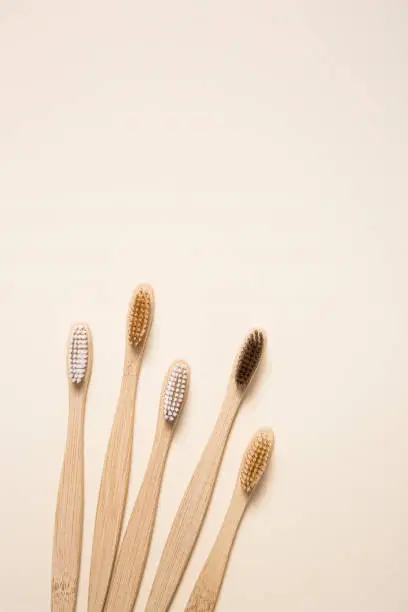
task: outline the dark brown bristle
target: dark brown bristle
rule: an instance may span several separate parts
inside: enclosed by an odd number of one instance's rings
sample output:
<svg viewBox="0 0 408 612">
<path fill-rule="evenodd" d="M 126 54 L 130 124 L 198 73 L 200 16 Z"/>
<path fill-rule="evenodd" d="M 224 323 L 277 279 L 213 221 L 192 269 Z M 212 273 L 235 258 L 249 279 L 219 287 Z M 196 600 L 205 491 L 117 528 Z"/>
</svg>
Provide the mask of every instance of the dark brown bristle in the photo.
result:
<svg viewBox="0 0 408 612">
<path fill-rule="evenodd" d="M 236 383 L 240 386 L 246 386 L 250 381 L 259 363 L 262 354 L 264 343 L 264 333 L 260 330 L 256 329 L 248 335 L 239 355 L 236 367 L 235 376 Z"/>
<path fill-rule="evenodd" d="M 151 297 L 149 293 L 146 289 L 140 289 L 136 294 L 129 309 L 128 324 L 128 341 L 136 347 L 144 338 L 148 329 L 151 310 Z"/>
<path fill-rule="evenodd" d="M 240 480 L 241 486 L 244 492 L 249 495 L 254 489 L 263 475 L 269 461 L 271 455 L 273 444 L 273 433 L 269 430 L 260 430 L 251 442 L 244 456 L 240 473 Z"/>
</svg>

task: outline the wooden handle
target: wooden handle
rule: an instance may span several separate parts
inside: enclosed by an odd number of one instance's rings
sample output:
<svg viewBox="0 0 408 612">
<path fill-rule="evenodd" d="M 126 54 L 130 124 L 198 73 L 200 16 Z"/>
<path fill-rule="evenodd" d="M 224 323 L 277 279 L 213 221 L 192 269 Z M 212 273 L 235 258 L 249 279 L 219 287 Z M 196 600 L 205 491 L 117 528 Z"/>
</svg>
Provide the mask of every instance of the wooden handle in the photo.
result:
<svg viewBox="0 0 408 612">
<path fill-rule="evenodd" d="M 96 514 L 91 562 L 88 602 L 88 612 L 102 612 L 108 589 L 112 570 L 116 555 L 123 519 L 127 496 L 131 462 L 136 391 L 139 369 L 139 364 L 128 363 L 125 367 L 119 400 L 111 432 L 104 463 Z"/>
<path fill-rule="evenodd" d="M 105 607 L 103 612 L 132 612 L 136 601 L 144 571 L 154 526 L 164 469 L 173 432 L 173 426 L 164 421 L 161 411 L 159 417 L 164 423 L 159 426 L 156 438 L 141 487 L 120 548 L 113 572 Z"/>
<path fill-rule="evenodd" d="M 231 386 L 214 429 L 182 500 L 174 520 L 161 557 L 145 612 L 156 612 L 167 611 L 174 596 L 189 560 L 198 536 L 210 502 L 221 462 L 232 425 L 234 421 L 241 399 Z"/>
<path fill-rule="evenodd" d="M 83 527 L 84 495 L 84 430 L 85 394 L 72 390 L 70 394 L 70 401 L 67 438 L 58 494 L 55 521 L 53 549 L 52 572 L 51 609 L 54 612 L 75 612 L 80 569 Z"/>
<path fill-rule="evenodd" d="M 232 548 L 240 523 L 248 502 L 248 497 L 245 496 L 238 484 L 235 490 L 233 498 L 215 543 L 204 566 L 196 583 L 184 612 L 211 612 L 215 608 Z"/>
</svg>

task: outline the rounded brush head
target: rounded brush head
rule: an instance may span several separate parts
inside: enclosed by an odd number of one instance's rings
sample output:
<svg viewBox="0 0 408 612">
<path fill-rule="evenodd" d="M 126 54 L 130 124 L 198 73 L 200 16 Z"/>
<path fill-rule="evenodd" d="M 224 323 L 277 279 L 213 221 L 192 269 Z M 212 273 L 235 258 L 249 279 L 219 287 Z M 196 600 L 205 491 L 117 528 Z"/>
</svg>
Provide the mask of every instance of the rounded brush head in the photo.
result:
<svg viewBox="0 0 408 612">
<path fill-rule="evenodd" d="M 163 395 L 163 413 L 165 420 L 173 424 L 177 419 L 186 401 L 188 390 L 190 371 L 188 364 L 183 361 L 176 361 L 170 368 L 165 380 L 165 383 Z"/>
<path fill-rule="evenodd" d="M 86 375 L 89 362 L 89 351 L 90 335 L 88 326 L 85 324 L 77 324 L 72 327 L 69 343 L 68 354 L 68 375 L 72 382 L 78 385 L 82 383 Z"/>
<path fill-rule="evenodd" d="M 134 294 L 129 308 L 128 317 L 128 341 L 135 347 L 142 343 L 148 333 L 153 307 L 153 293 L 151 287 L 147 285 L 143 285 L 138 288 Z"/>
<path fill-rule="evenodd" d="M 252 493 L 263 475 L 270 460 L 274 442 L 274 436 L 272 430 L 264 429 L 257 432 L 248 447 L 243 459 L 239 477 L 242 490 L 248 495 Z"/>
<path fill-rule="evenodd" d="M 237 385 L 242 388 L 247 387 L 255 373 L 261 359 L 265 343 L 265 335 L 262 329 L 255 329 L 249 333 L 243 344 L 237 359 L 235 370 L 235 380 Z"/>
</svg>

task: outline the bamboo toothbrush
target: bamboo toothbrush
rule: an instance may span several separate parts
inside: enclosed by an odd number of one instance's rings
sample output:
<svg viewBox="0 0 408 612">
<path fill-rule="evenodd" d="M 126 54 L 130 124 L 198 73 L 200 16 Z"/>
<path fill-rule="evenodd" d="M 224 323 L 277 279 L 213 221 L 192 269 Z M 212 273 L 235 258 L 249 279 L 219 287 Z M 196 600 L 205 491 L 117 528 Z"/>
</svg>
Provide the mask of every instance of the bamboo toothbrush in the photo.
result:
<svg viewBox="0 0 408 612">
<path fill-rule="evenodd" d="M 243 516 L 254 491 L 264 473 L 270 458 L 274 441 L 273 431 L 269 430 L 259 430 L 250 443 L 244 456 L 230 505 L 215 543 L 196 583 L 184 612 L 200 612 L 204 610 L 210 612 L 215 609 L 219 594 L 234 541 Z"/>
<path fill-rule="evenodd" d="M 128 330 L 126 343 L 124 367 L 120 394 L 105 458 L 100 487 L 94 530 L 88 599 L 88 612 L 102 612 L 117 551 L 127 497 L 132 451 L 136 392 L 141 364 L 152 321 L 154 300 L 152 288 L 148 285 L 139 285 L 133 294 L 129 309 L 128 320 Z"/>
<path fill-rule="evenodd" d="M 105 606 L 104 612 L 132 612 L 135 604 L 143 575 L 152 535 L 157 511 L 157 507 L 166 460 L 179 414 L 183 407 L 188 393 L 189 373 L 189 366 L 184 361 L 175 361 L 169 369 L 164 381 L 159 406 L 159 412 L 154 443 L 144 478 L 116 560 Z"/>
<path fill-rule="evenodd" d="M 264 348 L 265 338 L 263 331 L 256 329 L 248 334 L 235 361 L 225 397 L 217 422 L 179 507 L 164 548 L 155 577 L 145 612 L 160 612 L 168 610 L 186 567 L 198 536 L 209 505 L 224 452 L 235 417 L 259 363 Z"/>
<path fill-rule="evenodd" d="M 84 421 L 86 398 L 92 367 L 92 341 L 89 327 L 85 324 L 77 324 L 72 327 L 67 347 L 67 366 L 69 381 L 69 412 L 66 445 L 59 487 L 55 519 L 52 566 L 51 607 L 52 612 L 75 612 L 76 606 L 82 545 L 84 498 Z"/>
</svg>

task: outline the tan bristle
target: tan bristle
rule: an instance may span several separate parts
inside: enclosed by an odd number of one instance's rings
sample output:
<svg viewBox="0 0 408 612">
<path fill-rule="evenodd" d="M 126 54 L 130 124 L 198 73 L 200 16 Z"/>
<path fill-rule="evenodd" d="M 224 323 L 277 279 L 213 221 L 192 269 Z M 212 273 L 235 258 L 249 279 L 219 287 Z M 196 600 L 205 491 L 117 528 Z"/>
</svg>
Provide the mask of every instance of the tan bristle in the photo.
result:
<svg viewBox="0 0 408 612">
<path fill-rule="evenodd" d="M 148 329 L 152 306 L 150 293 L 142 287 L 136 294 L 129 309 L 128 322 L 128 339 L 131 344 L 135 346 L 142 342 Z"/>
<path fill-rule="evenodd" d="M 243 490 L 247 495 L 251 494 L 261 478 L 266 468 L 270 458 L 273 446 L 273 433 L 269 430 L 260 430 L 255 436 L 251 442 L 244 456 L 240 472 L 240 482 Z"/>
<path fill-rule="evenodd" d="M 89 345 L 89 340 L 88 329 L 86 325 L 78 324 L 72 328 L 68 352 L 68 374 L 73 383 L 80 384 L 84 379 L 88 365 Z"/>
<path fill-rule="evenodd" d="M 238 357 L 235 373 L 235 379 L 237 384 L 241 386 L 246 386 L 250 381 L 258 365 L 261 358 L 264 344 L 264 334 L 262 330 L 256 329 L 248 335 Z"/>
<path fill-rule="evenodd" d="M 163 408 L 164 418 L 172 424 L 177 418 L 186 400 L 188 388 L 189 368 L 184 362 L 177 362 L 171 369 L 168 375 L 163 398 Z"/>
</svg>

